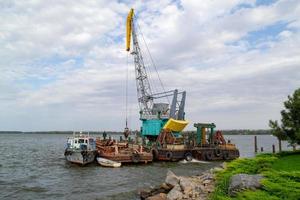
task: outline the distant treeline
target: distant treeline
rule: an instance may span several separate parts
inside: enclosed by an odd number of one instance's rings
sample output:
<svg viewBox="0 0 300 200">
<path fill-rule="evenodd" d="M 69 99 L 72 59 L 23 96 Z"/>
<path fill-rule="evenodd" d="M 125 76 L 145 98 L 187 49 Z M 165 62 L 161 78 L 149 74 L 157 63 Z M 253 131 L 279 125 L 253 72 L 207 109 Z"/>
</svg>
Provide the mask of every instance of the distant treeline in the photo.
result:
<svg viewBox="0 0 300 200">
<path fill-rule="evenodd" d="M 73 134 L 73 131 L 23 131 L 0 131 L 0 134 L 8 134 L 6 133 L 13 134 Z M 82 131 L 83 134 L 88 134 L 88 133 L 93 135 L 98 134 L 103 134 L 104 131 L 86 131 Z M 105 131 L 108 134 L 121 134 L 124 132 L 109 131 Z M 74 132 L 77 134 L 80 132 L 78 131 Z"/>
<path fill-rule="evenodd" d="M 225 135 L 270 135 L 272 131 L 268 130 L 254 130 L 244 129 L 236 130 L 238 129 L 235 129 L 231 130 L 222 130 L 222 133 Z M 15 131 L 0 131 L 0 134 L 10 133 L 15 134 L 73 134 L 73 131 L 33 131 L 29 132 Z M 103 134 L 104 131 L 84 131 L 81 133 L 86 134 L 88 133 L 94 135 L 100 134 Z M 123 134 L 123 132 L 117 131 L 105 131 L 108 135 L 111 134 Z M 195 133 L 195 131 L 184 131 L 185 134 L 190 133 Z M 78 133 L 80 132 L 75 132 Z"/>
<path fill-rule="evenodd" d="M 235 130 L 222 130 L 222 133 L 225 135 L 271 135 L 271 131 L 270 129 L 264 130 L 253 130 L 245 129 L 237 130 L 233 129 Z"/>
</svg>

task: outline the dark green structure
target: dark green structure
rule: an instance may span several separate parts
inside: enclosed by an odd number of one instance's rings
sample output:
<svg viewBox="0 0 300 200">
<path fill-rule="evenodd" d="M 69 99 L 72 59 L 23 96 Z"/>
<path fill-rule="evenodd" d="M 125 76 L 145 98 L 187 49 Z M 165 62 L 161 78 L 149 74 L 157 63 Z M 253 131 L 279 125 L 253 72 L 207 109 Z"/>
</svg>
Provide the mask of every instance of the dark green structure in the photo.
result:
<svg viewBox="0 0 300 200">
<path fill-rule="evenodd" d="M 214 133 L 214 128 L 217 126 L 213 123 L 195 123 L 194 126 L 195 127 L 197 128 L 197 145 L 203 145 L 207 144 L 206 141 L 206 129 L 210 129 L 209 138 L 209 142 L 210 144 Z"/>
</svg>

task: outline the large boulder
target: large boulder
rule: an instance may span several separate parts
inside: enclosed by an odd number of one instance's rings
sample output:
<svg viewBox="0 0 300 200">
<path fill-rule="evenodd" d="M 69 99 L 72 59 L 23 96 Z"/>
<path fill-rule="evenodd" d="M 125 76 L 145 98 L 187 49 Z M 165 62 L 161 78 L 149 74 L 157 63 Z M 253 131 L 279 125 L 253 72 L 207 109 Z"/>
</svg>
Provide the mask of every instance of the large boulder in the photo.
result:
<svg viewBox="0 0 300 200">
<path fill-rule="evenodd" d="M 179 183 L 179 177 L 176 176 L 172 171 L 168 170 L 167 175 L 165 181 L 165 183 L 169 185 L 174 187 L 176 185 Z"/>
<path fill-rule="evenodd" d="M 180 185 L 177 183 L 173 188 L 167 195 L 167 199 L 170 200 L 175 200 L 182 199 L 183 195 L 183 193 L 182 193 Z"/>
<path fill-rule="evenodd" d="M 184 194 L 187 194 L 195 188 L 197 186 L 188 178 L 184 177 L 180 177 L 180 181 L 179 184 Z"/>
<path fill-rule="evenodd" d="M 237 192 L 249 189 L 252 190 L 254 190 L 262 187 L 261 183 L 260 182 L 263 177 L 262 175 L 254 175 L 242 174 L 238 174 L 231 177 L 229 186 L 228 191 L 229 195 L 233 196 L 236 195 Z"/>
</svg>

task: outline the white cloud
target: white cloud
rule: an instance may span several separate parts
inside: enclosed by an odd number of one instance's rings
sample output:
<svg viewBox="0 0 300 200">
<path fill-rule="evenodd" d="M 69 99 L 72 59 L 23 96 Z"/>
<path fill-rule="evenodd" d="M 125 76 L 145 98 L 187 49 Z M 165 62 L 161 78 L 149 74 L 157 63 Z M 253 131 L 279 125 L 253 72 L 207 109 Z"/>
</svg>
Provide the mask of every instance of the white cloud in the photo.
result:
<svg viewBox="0 0 300 200">
<path fill-rule="evenodd" d="M 53 130 L 82 129 L 97 130 L 102 129 L 121 130 L 123 127 L 125 103 L 126 54 L 124 44 L 126 14 L 131 6 L 135 8 L 140 26 L 158 68 L 161 77 L 167 89 L 177 88 L 187 90 L 187 118 L 191 121 L 215 121 L 220 128 L 266 128 L 268 119 L 279 117 L 279 112 L 282 107 L 281 102 L 295 89 L 300 86 L 300 59 L 298 55 L 300 51 L 300 38 L 299 31 L 300 7 L 299 2 L 294 0 L 278 1 L 270 5 L 256 6 L 254 0 L 244 1 L 240 0 L 230 1 L 172 1 L 168 0 L 158 1 L 132 1 L 125 3 L 113 1 L 82 1 L 73 2 L 63 1 L 30 1 L 26 2 L 16 1 L 1 1 L 0 57 L 0 112 L 0 129 L 39 130 Z M 132 56 L 128 55 L 130 71 L 129 90 L 130 94 L 131 126 L 138 129 L 138 115 Z M 254 31 L 259 31 L 279 22 L 288 24 L 277 34 L 265 32 L 267 38 L 254 38 L 255 42 L 248 41 L 247 36 Z M 153 69 L 151 75 L 154 83 L 159 84 Z M 145 47 L 141 39 L 141 45 L 145 53 Z M 145 61 L 149 64 L 149 57 L 145 56 Z M 244 3 L 252 7 L 242 7 Z"/>
</svg>

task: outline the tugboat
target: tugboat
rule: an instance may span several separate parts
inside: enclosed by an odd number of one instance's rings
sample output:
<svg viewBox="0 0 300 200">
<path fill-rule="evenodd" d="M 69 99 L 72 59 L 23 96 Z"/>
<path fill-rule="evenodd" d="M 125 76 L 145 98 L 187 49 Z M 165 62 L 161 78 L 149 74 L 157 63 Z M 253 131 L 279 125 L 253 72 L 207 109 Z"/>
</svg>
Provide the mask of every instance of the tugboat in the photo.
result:
<svg viewBox="0 0 300 200">
<path fill-rule="evenodd" d="M 96 152 L 96 144 L 94 139 L 88 135 L 85 135 L 81 133 L 77 134 L 74 132 L 72 138 L 68 138 L 67 142 L 67 146 L 64 153 L 66 160 L 72 163 L 80 164 L 81 165 L 85 165 L 94 161 L 95 160 Z"/>
</svg>

